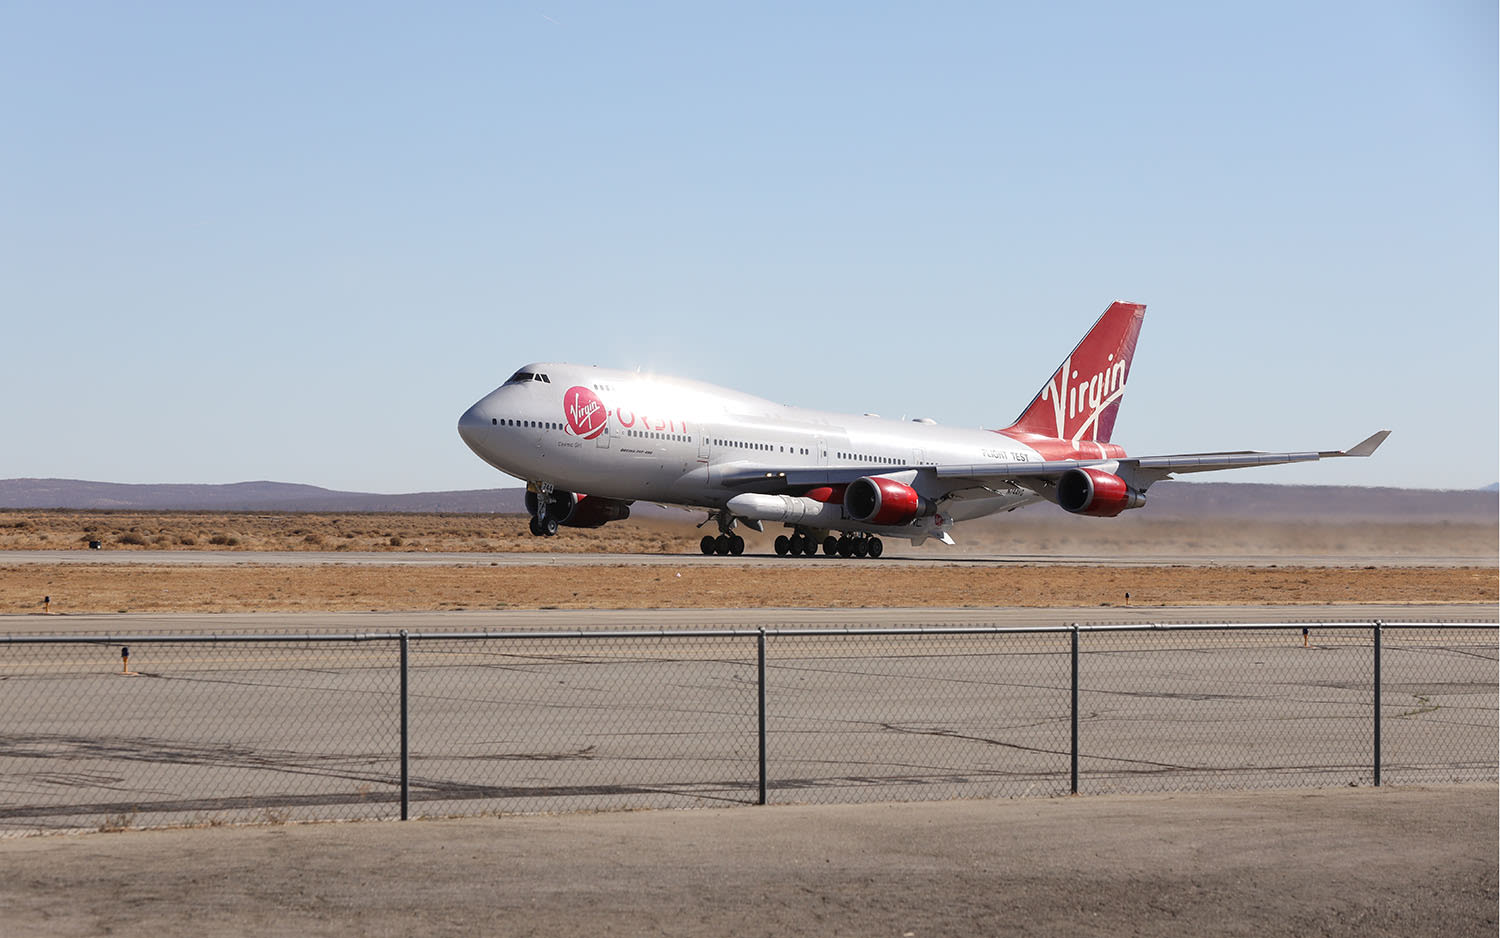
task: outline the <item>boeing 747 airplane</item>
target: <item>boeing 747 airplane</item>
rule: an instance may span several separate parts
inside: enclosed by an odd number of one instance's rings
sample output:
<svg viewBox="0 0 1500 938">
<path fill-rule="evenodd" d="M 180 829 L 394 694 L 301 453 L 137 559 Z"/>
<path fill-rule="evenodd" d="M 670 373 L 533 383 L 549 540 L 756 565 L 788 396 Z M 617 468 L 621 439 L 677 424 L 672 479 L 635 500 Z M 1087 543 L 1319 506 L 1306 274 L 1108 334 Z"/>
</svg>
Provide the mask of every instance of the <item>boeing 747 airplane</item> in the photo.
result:
<svg viewBox="0 0 1500 938">
<path fill-rule="evenodd" d="M 561 363 L 529 363 L 462 414 L 457 427 L 464 442 L 486 463 L 525 482 L 533 535 L 554 536 L 560 526 L 593 527 L 626 518 L 634 500 L 705 510 L 718 529 L 700 541 L 703 554 L 738 555 L 745 549 L 739 523 L 761 532 L 764 523 L 782 523 L 790 532 L 774 539 L 780 555 L 881 556 L 884 537 L 906 537 L 916 546 L 933 537 L 950 545 L 955 524 L 1045 499 L 1074 514 L 1108 518 L 1144 505 L 1151 484 L 1177 474 L 1372 454 L 1390 433 L 1383 429 L 1347 451 L 1238 452 L 1132 457 L 1111 440 L 1145 311 L 1143 304 L 1112 303 L 1010 427 L 993 431 L 947 428 L 930 419 L 903 421 L 803 409 L 696 381 Z"/>
</svg>

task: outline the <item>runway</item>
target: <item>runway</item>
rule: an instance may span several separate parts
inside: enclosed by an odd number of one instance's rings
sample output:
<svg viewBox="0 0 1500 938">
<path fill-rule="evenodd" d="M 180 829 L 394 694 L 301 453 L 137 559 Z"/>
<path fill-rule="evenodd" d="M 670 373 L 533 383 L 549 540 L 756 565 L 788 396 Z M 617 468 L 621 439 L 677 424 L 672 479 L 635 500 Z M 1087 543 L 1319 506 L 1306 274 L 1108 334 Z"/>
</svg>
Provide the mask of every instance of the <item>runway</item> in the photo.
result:
<svg viewBox="0 0 1500 938">
<path fill-rule="evenodd" d="M 1302 566 L 1325 567 L 1495 567 L 1496 554 L 1407 554 L 1399 553 L 1343 555 L 1301 554 L 1216 554 L 1169 552 L 1152 549 L 1120 554 L 995 554 L 961 553 L 884 556 L 878 560 L 818 557 L 785 558 L 769 553 L 725 557 L 705 556 L 700 553 L 666 554 L 561 553 L 557 552 L 478 553 L 466 552 L 241 551 L 65 550 L 0 551 L 0 564 L 276 565 L 309 566 L 324 564 L 370 566 L 543 566 L 551 567 L 624 566 L 772 565 L 837 569 L 844 564 L 915 567 L 938 566 L 978 567 L 1016 565 L 1051 565 L 1239 567 Z"/>
<path fill-rule="evenodd" d="M 275 633 L 281 634 L 435 632 L 581 631 L 772 628 L 781 627 L 870 628 L 983 625 L 1022 627 L 1126 623 L 1131 624 L 1337 622 L 1497 622 L 1496 607 L 1491 604 L 1340 604 L 1317 606 L 1290 606 L 1054 607 L 861 608 L 645 609 L 588 610 L 550 609 L 394 612 L 234 613 L 169 613 L 0 616 L 0 641 L 5 635 L 72 634 L 127 636 L 165 633 L 221 635 Z"/>
</svg>

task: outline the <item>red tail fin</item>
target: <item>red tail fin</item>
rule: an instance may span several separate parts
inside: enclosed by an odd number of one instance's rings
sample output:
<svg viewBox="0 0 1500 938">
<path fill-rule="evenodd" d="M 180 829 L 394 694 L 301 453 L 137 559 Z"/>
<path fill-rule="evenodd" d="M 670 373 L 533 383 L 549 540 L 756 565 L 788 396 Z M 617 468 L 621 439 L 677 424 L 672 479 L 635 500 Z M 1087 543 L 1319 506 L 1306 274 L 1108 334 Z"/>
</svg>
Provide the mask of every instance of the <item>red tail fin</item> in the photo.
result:
<svg viewBox="0 0 1500 938">
<path fill-rule="evenodd" d="M 1033 400 L 1009 430 L 1071 441 L 1109 442 L 1124 390 L 1145 310 L 1144 304 L 1115 302 L 1108 308 Z"/>
</svg>

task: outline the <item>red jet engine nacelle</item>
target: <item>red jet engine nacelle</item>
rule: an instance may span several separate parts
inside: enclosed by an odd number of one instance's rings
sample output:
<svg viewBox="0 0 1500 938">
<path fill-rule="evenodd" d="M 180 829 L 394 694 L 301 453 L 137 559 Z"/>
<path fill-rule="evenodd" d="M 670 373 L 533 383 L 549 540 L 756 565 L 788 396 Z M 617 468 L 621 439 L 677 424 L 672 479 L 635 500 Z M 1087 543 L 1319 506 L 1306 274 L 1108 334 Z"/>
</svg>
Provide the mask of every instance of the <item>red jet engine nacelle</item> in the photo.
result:
<svg viewBox="0 0 1500 938">
<path fill-rule="evenodd" d="M 912 487 L 892 479 L 881 477 L 862 477 L 849 484 L 844 494 L 843 504 L 852 520 L 872 525 L 895 526 L 911 524 L 916 518 L 933 513 L 933 505 L 926 499 L 921 497 Z"/>
<path fill-rule="evenodd" d="M 594 496 L 578 495 L 573 510 L 566 520 L 559 523 L 572 527 L 589 528 L 599 527 L 608 522 L 628 519 L 630 512 L 628 502 Z"/>
<path fill-rule="evenodd" d="M 1125 510 L 1140 507 L 1145 504 L 1145 496 L 1129 487 L 1121 477 L 1097 468 L 1076 468 L 1065 471 L 1059 480 L 1057 488 L 1057 504 L 1071 513 L 1100 517 L 1113 517 Z"/>
<path fill-rule="evenodd" d="M 597 528 L 611 521 L 625 520 L 630 514 L 628 502 L 561 491 L 554 491 L 548 504 L 548 514 L 563 526 L 586 528 Z M 534 518 L 537 506 L 537 494 L 528 491 L 525 496 L 527 510 Z"/>
</svg>

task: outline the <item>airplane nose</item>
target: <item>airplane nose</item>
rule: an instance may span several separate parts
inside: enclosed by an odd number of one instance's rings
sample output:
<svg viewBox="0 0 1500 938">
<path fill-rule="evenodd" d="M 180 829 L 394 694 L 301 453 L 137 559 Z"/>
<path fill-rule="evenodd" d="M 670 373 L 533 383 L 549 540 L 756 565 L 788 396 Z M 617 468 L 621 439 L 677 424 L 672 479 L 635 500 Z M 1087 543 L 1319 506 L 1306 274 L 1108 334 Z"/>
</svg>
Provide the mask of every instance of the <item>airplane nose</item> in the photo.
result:
<svg viewBox="0 0 1500 938">
<path fill-rule="evenodd" d="M 470 407 L 459 419 L 457 428 L 460 436 L 472 450 L 479 451 L 485 430 L 494 425 L 495 420 L 487 411 L 483 400 Z"/>
</svg>

